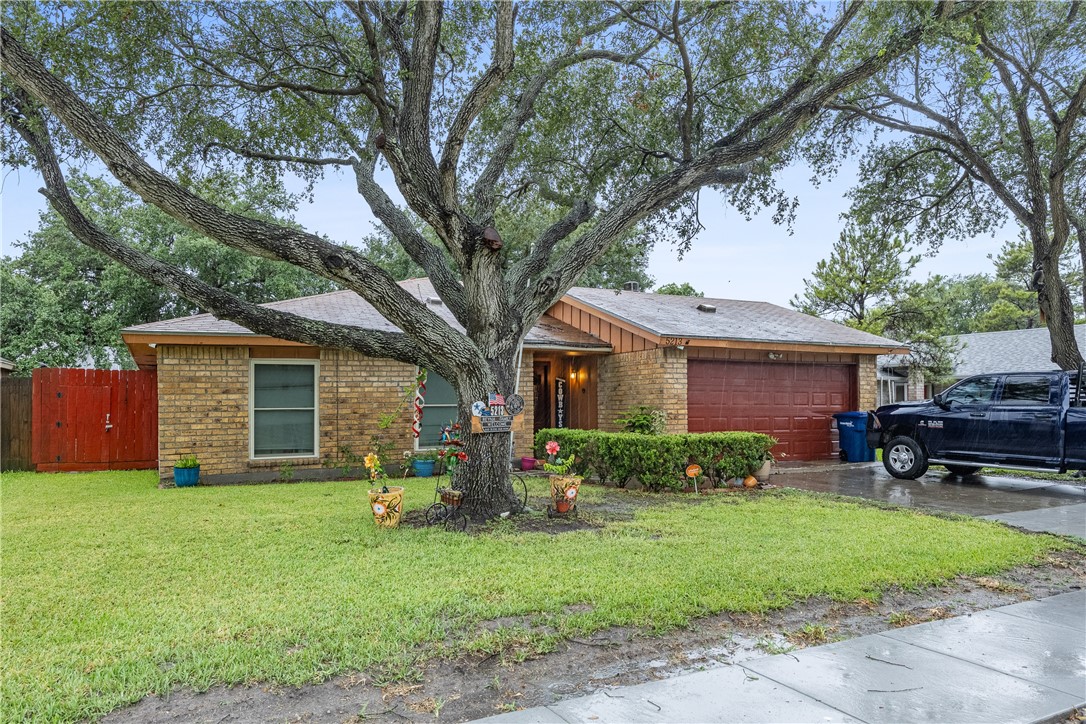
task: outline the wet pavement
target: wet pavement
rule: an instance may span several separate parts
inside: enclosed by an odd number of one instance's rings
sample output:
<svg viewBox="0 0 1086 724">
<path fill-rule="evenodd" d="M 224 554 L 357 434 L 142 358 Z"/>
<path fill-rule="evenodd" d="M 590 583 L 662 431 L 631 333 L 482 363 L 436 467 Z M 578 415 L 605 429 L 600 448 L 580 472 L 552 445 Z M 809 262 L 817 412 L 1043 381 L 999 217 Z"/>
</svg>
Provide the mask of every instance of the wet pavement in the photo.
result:
<svg viewBox="0 0 1086 724">
<path fill-rule="evenodd" d="M 980 475 L 961 477 L 934 470 L 914 481 L 896 479 L 889 475 L 880 462 L 805 469 L 789 469 L 786 474 L 774 475 L 770 480 L 774 485 L 882 501 L 900 506 L 924 508 L 973 516 L 990 516 L 1086 503 L 1086 488 L 1050 481 Z M 1086 509 L 1080 509 L 1079 519 L 1086 525 Z"/>
<path fill-rule="evenodd" d="M 1086 702 L 1086 590 L 1073 592 L 960 617 L 926 623 L 703 672 L 627 687 L 615 688 L 537 708 L 492 717 L 482 721 L 506 724 L 548 724 L 693 721 L 702 722 L 855 721 L 878 722 L 1041 722 L 1057 720 Z"/>
</svg>

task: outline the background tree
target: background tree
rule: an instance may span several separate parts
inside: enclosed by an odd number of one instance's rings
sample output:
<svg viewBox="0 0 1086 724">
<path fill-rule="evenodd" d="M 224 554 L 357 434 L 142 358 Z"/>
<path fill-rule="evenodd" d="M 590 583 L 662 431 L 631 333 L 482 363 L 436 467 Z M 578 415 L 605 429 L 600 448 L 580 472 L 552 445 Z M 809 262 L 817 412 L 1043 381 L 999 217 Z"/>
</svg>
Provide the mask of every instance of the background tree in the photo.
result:
<svg viewBox="0 0 1086 724">
<path fill-rule="evenodd" d="M 202 306 L 147 280 L 129 268 L 77 241 L 56 212 L 48 211 L 26 241 L 14 244 L 21 254 L 0 261 L 0 286 L 5 294 L 0 310 L 0 354 L 16 362 L 18 372 L 25 374 L 37 366 L 135 366 L 119 334 L 125 326 L 207 311 Z M 290 264 L 256 257 L 217 243 L 189 229 L 156 208 L 142 204 L 132 193 L 99 179 L 75 175 L 69 183 L 78 206 L 101 227 L 131 246 L 161 261 L 183 269 L 201 281 L 255 304 L 333 290 L 331 282 Z M 293 208 L 294 199 L 261 184 L 245 184 L 238 178 L 219 177 L 200 186 L 202 192 L 236 212 L 290 224 L 285 214 Z"/>
<path fill-rule="evenodd" d="M 805 289 L 802 297 L 797 295 L 790 304 L 799 311 L 844 323 L 852 327 L 891 338 L 910 345 L 909 363 L 931 381 L 942 382 L 951 376 L 956 343 L 945 338 L 947 309 L 937 301 L 924 293 L 925 287 L 909 278 L 922 257 L 913 253 L 906 237 L 891 235 L 882 229 L 849 225 L 842 232 L 829 258 L 818 262 L 810 280 L 804 280 Z"/>
<path fill-rule="evenodd" d="M 698 229 L 697 192 L 707 186 L 730 187 L 729 200 L 741 209 L 789 205 L 772 183 L 774 163 L 791 157 L 793 141 L 837 95 L 885 70 L 942 25 L 965 25 L 979 3 L 841 5 L 833 10 L 788 2 L 683 4 L 673 3 L 436 3 L 5 3 L 0 43 L 3 76 L 4 160 L 11 165 L 34 164 L 44 176 L 46 196 L 77 238 L 157 283 L 257 333 L 425 366 L 449 380 L 457 390 L 461 419 L 467 423 L 472 401 L 513 389 L 518 346 L 529 329 L 624 234 L 637 227 L 684 242 Z M 253 305 L 125 243 L 82 212 L 67 190 L 66 162 L 96 156 L 122 185 L 202 235 L 252 255 L 289 262 L 361 295 L 401 331 L 380 332 L 310 320 Z M 373 214 L 425 272 L 464 331 L 448 325 L 363 253 L 301 230 L 234 213 L 196 192 L 189 183 L 210 169 L 243 167 L 252 177 L 276 180 L 291 172 L 313 181 L 332 165 L 349 169 Z M 457 484 L 483 513 L 517 505 L 509 483 L 510 437 L 493 434 L 467 436 L 468 463 L 459 468 Z M 530 252 L 513 264 L 503 250 L 500 208 L 515 209 L 529 197 L 551 206 L 557 220 L 532 241 Z M 376 179 L 378 163 L 388 168 L 406 205 L 433 233 L 424 237 Z"/>
<path fill-rule="evenodd" d="M 933 275 L 920 284 L 918 293 L 932 304 L 944 310 L 943 320 L 944 326 L 940 333 L 944 335 L 960 335 L 978 331 L 978 320 L 990 309 L 996 298 L 993 288 L 993 278 L 983 272 L 969 275 Z"/>
<path fill-rule="evenodd" d="M 690 283 L 686 282 L 678 283 L 673 282 L 662 285 L 654 291 L 658 294 L 696 297 L 704 297 L 704 293 L 696 290 Z"/>
<path fill-rule="evenodd" d="M 1083 116 L 1086 93 L 1086 18 L 1076 2 L 990 3 L 974 16 L 970 27 L 946 26 L 937 43 L 917 47 L 894 62 L 890 73 L 875 77 L 828 104 L 838 112 L 831 127 L 831 141 L 817 157 L 838 153 L 840 143 L 849 143 L 866 127 L 889 132 L 875 135 L 861 162 L 861 185 L 852 192 L 855 213 L 912 230 L 916 238 L 937 247 L 943 240 L 967 238 L 999 228 L 1009 216 L 1023 229 L 1031 245 L 1030 289 L 1049 328 L 1054 362 L 1064 369 L 1075 369 L 1082 359 L 1073 334 L 1074 307 L 1059 267 L 1073 228 L 1077 229 L 1082 259 L 1086 261 L 1082 220 L 1083 180 L 1086 149 Z"/>
<path fill-rule="evenodd" d="M 790 304 L 801 312 L 842 322 L 854 327 L 867 330 L 884 326 L 883 316 L 896 300 L 904 298 L 911 287 L 910 275 L 922 257 L 913 254 L 906 236 L 892 234 L 874 227 L 859 227 L 851 223 L 842 232 L 829 258 L 818 262 L 810 280 L 805 279 L 803 296 L 796 295 Z"/>
</svg>

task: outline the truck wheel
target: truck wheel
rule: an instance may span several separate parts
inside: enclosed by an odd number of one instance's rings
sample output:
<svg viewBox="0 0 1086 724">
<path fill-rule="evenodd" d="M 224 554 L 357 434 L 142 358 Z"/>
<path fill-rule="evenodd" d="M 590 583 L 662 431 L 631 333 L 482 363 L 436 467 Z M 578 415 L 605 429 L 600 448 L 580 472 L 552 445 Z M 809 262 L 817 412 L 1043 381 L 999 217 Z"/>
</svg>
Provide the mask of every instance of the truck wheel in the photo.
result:
<svg viewBox="0 0 1086 724">
<path fill-rule="evenodd" d="M 956 465 L 945 465 L 946 469 L 952 474 L 961 477 L 973 475 L 978 472 L 981 468 L 980 466 Z"/>
<path fill-rule="evenodd" d="M 885 469 L 893 476 L 900 479 L 916 479 L 923 475 L 928 469 L 927 455 L 916 441 L 906 436 L 900 436 L 891 439 L 883 449 L 883 460 Z"/>
</svg>

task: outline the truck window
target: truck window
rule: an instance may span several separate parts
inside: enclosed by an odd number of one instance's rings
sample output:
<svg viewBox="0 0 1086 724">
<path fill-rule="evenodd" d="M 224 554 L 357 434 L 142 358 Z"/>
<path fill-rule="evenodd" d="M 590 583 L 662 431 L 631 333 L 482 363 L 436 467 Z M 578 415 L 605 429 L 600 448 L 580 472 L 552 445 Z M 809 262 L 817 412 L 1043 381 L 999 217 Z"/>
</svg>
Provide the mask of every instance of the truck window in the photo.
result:
<svg viewBox="0 0 1086 724">
<path fill-rule="evenodd" d="M 964 381 L 946 392 L 943 400 L 947 403 L 956 402 L 960 404 L 980 404 L 992 402 L 999 377 L 994 376 L 990 377 L 980 377 Z"/>
<path fill-rule="evenodd" d="M 1051 378 L 1046 375 L 1038 375 L 1034 376 L 1008 376 L 1004 384 L 1000 402 L 1004 404 L 1021 405 L 1049 405 L 1051 398 Z"/>
</svg>

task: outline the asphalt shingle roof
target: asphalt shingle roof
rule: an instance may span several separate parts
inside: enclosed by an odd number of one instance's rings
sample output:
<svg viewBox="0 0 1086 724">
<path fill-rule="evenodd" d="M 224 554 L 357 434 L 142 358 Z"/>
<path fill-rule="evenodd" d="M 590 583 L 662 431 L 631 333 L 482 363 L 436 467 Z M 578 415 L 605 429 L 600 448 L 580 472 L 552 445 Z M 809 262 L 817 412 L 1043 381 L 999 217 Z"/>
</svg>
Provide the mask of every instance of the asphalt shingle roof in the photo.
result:
<svg viewBox="0 0 1086 724">
<path fill-rule="evenodd" d="M 809 344 L 849 347 L 873 347 L 896 348 L 905 346 L 895 341 L 765 302 L 693 297 L 576 287 L 566 295 L 587 305 L 620 318 L 659 336 L 750 341 L 755 342 Z M 715 313 L 699 311 L 696 306 L 703 303 L 715 306 Z"/>
<path fill-rule="evenodd" d="M 1051 360 L 1051 343 L 1049 331 L 1046 327 L 1028 329 L 960 335 L 957 338 L 961 346 L 954 372 L 955 377 L 962 378 L 974 375 L 1004 372 L 1019 372 L 1046 371 L 1060 369 Z M 1075 326 L 1075 335 L 1080 349 L 1086 349 L 1086 324 Z"/>
<path fill-rule="evenodd" d="M 853 347 L 902 347 L 898 342 L 764 302 L 687 297 L 577 287 L 569 291 L 568 296 L 659 336 Z M 261 305 L 313 319 L 383 331 L 397 331 L 397 327 L 383 317 L 369 303 L 353 292 L 340 291 Z M 254 335 L 250 331 L 233 322 L 216 319 L 212 314 L 199 314 L 128 327 L 123 332 L 136 333 L 214 335 Z M 610 348 L 603 340 L 545 314 L 526 337 L 526 344 L 537 347 L 566 346 L 589 348 Z M 429 279 L 421 278 L 399 282 L 423 302 L 438 297 Z M 429 308 L 456 329 L 463 329 L 444 304 L 430 304 Z M 697 311 L 696 306 L 703 303 L 716 306 L 716 313 Z"/>
<path fill-rule="evenodd" d="M 386 319 L 371 305 L 352 291 L 339 291 L 270 303 L 260 305 L 312 319 L 382 331 L 398 331 L 397 327 Z M 232 321 L 218 319 L 209 313 L 189 316 L 137 325 L 125 328 L 125 333 L 259 336 Z M 526 336 L 525 344 L 534 348 L 557 347 L 573 347 L 589 349 L 609 349 L 610 345 L 598 338 L 545 314 Z M 399 283 L 422 301 L 439 298 L 428 279 L 411 279 Z M 456 329 L 464 329 L 444 304 L 427 304 L 431 310 Z"/>
</svg>

